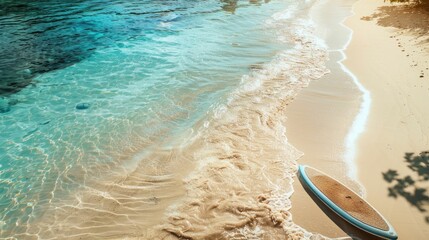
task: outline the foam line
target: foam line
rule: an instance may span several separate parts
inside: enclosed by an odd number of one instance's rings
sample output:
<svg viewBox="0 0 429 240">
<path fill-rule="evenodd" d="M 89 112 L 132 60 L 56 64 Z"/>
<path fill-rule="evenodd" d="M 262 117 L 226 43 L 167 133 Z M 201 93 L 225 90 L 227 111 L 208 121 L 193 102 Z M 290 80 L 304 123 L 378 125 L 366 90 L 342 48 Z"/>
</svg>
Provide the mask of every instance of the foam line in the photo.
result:
<svg viewBox="0 0 429 240">
<path fill-rule="evenodd" d="M 348 166 L 348 176 L 354 180 L 358 181 L 358 174 L 357 167 L 355 162 L 357 141 L 360 135 L 364 132 L 365 128 L 369 115 L 371 104 L 371 95 L 369 91 L 363 85 L 359 80 L 343 63 L 347 58 L 345 51 L 349 46 L 353 36 L 353 30 L 344 24 L 347 19 L 355 15 L 355 12 L 353 11 L 354 3 L 351 10 L 351 15 L 346 17 L 340 24 L 342 26 L 350 30 L 349 38 L 341 50 L 340 48 L 339 51 L 343 57 L 338 62 L 342 70 L 350 76 L 354 83 L 358 88 L 362 95 L 361 97 L 362 101 L 360 105 L 359 111 L 354 120 L 345 140 L 345 147 L 346 149 L 343 157 L 346 162 Z"/>
</svg>

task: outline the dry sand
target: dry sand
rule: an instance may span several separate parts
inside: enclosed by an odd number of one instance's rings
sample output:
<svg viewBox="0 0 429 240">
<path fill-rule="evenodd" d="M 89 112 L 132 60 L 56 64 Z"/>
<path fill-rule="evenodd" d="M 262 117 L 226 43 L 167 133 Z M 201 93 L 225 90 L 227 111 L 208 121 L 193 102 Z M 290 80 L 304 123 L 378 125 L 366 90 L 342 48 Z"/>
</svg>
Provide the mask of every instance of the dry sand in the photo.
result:
<svg viewBox="0 0 429 240">
<path fill-rule="evenodd" d="M 353 6 L 354 16 L 347 18 L 345 24 L 353 30 L 353 37 L 345 52 L 348 58 L 343 62 L 371 94 L 371 103 L 368 118 L 356 143 L 356 153 L 352 159 L 356 164 L 356 176 L 366 191 L 365 198 L 391 222 L 401 239 L 425 239 L 429 234 L 429 213 L 423 211 L 428 210 L 429 196 L 422 189 L 428 189 L 428 181 L 416 181 L 429 174 L 427 168 L 421 167 L 420 178 L 417 173 L 409 170 L 404 158 L 406 152 L 418 153 L 429 150 L 429 21 L 429 15 L 422 8 L 385 3 L 381 0 L 359 0 Z M 354 189 L 359 189 L 349 182 L 345 176 L 347 171 L 344 154 L 347 149 L 344 143 L 354 117 L 357 113 L 362 99 L 362 94 L 347 76 L 338 71 L 337 61 L 342 59 L 334 55 L 342 40 L 333 41 L 326 37 L 332 51 L 331 60 L 328 65 L 333 73 L 313 83 L 292 103 L 288 111 L 288 136 L 291 143 L 306 154 L 299 163 L 314 166 L 343 181 Z M 296 191 L 292 199 L 294 221 L 309 230 L 319 232 L 331 237 L 341 236 L 345 234 L 328 219 L 306 195 L 297 180 L 294 186 Z M 321 29 L 336 19 L 335 8 L 347 9 L 351 1 L 322 1 L 314 16 L 315 20 L 321 20 Z M 324 32 L 329 35 L 340 36 L 344 29 L 339 25 Z M 392 182 L 388 183 L 382 176 L 389 170 L 397 171 L 398 176 L 392 175 Z M 397 198 L 389 197 L 388 188 L 396 185 L 397 189 L 392 189 Z M 410 176 L 401 187 L 397 180 Z M 427 158 L 420 166 L 427 164 Z"/>
<path fill-rule="evenodd" d="M 417 180 L 418 174 L 407 170 L 407 165 L 404 161 L 404 156 L 406 152 L 418 153 L 429 149 L 429 46 L 428 42 L 429 14 L 425 14 L 423 9 L 401 5 L 392 5 L 379 0 L 360 0 L 354 6 L 355 15 L 347 20 L 346 24 L 354 30 L 353 38 L 346 52 L 348 58 L 345 63 L 371 93 L 372 103 L 366 129 L 359 139 L 357 157 L 359 179 L 366 189 L 366 199 L 383 214 L 392 223 L 401 239 L 426 239 L 429 234 L 429 223 L 425 219 L 429 214 L 421 211 L 414 207 L 402 197 L 398 195 L 397 199 L 388 196 L 388 187 L 392 187 L 397 181 L 390 183 L 382 179 L 382 173 L 391 170 L 397 170 L 400 178 L 409 175 L 413 180 Z M 409 200 L 417 203 L 419 198 L 414 195 L 415 186 L 425 189 L 429 187 L 426 181 L 403 188 L 404 193 L 409 192 Z M 422 202 L 422 209 L 428 209 L 429 198 Z M 423 193 L 420 199 L 424 198 L 429 193 Z"/>
</svg>

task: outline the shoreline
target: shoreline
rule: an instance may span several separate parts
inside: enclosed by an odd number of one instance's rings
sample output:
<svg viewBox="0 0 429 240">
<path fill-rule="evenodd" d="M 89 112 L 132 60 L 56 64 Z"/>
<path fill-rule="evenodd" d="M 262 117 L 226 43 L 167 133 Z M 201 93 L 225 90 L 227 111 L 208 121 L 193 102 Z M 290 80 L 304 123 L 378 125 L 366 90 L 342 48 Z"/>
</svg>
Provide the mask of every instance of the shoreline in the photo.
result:
<svg viewBox="0 0 429 240">
<path fill-rule="evenodd" d="M 422 33 L 421 28 L 426 25 L 429 31 L 429 19 L 425 13 L 410 11 L 414 14 L 423 14 L 414 22 L 415 16 L 403 14 L 397 17 L 388 11 L 394 11 L 395 6 L 407 7 L 406 5 L 385 3 L 381 1 L 360 0 L 356 1 L 327 0 L 320 1 L 314 11 L 313 16 L 320 29 L 329 26 L 330 30 L 320 30 L 329 47 L 330 59 L 327 65 L 331 73 L 313 82 L 298 95 L 287 111 L 287 125 L 289 142 L 305 154 L 298 162 L 316 167 L 343 182 L 361 195 L 383 215 L 393 226 L 401 239 L 422 239 L 428 235 L 426 215 L 397 191 L 397 199 L 388 196 L 388 187 L 394 187 L 393 183 L 389 184 L 383 174 L 392 169 L 399 173 L 393 182 L 408 174 L 417 180 L 416 174 L 407 168 L 403 158 L 406 152 L 413 152 L 415 157 L 422 151 L 429 151 L 429 109 L 425 108 L 424 103 L 429 93 L 429 82 L 420 81 L 429 77 L 429 39 L 427 33 Z M 311 232 L 317 232 L 329 237 L 343 237 L 347 235 L 328 218 L 306 194 L 298 180 L 294 184 L 295 193 L 292 197 L 292 212 L 294 222 Z M 350 30 L 348 39 L 341 48 L 331 49 L 342 37 L 338 25 Z M 340 9 L 347 11 L 351 14 L 333 24 L 333 16 Z M 418 182 L 405 190 L 421 188 L 429 187 L 427 182 Z M 342 95 L 345 88 L 352 95 L 348 98 Z M 346 79 L 340 72 L 338 67 L 350 77 Z M 429 210 L 423 199 L 422 209 Z M 335 39 L 329 38 L 329 33 L 335 35 Z M 350 88 L 350 81 L 355 86 Z M 344 82 L 337 79 L 343 78 Z M 417 25 L 413 30 L 413 24 Z"/>
<path fill-rule="evenodd" d="M 381 1 L 358 0 L 354 6 L 356 15 L 349 18 L 346 23 L 354 32 L 354 37 L 346 53 L 349 57 L 345 62 L 346 66 L 358 76 L 363 85 L 372 93 L 372 105 L 365 130 L 357 141 L 356 163 L 359 170 L 358 175 L 359 180 L 366 189 L 366 198 L 376 209 L 382 213 L 394 227 L 400 239 L 423 239 L 429 234 L 427 215 L 416 207 L 413 202 L 407 201 L 405 197 L 394 189 L 398 187 L 415 198 L 415 202 L 423 201 L 420 208 L 428 210 L 427 204 L 419 197 L 413 194 L 415 189 L 428 189 L 428 182 L 417 180 L 419 176 L 416 172 L 410 171 L 404 159 L 404 155 L 409 152 L 418 154 L 429 149 L 429 111 L 425 100 L 429 96 L 428 69 L 429 50 L 427 31 L 429 27 L 429 21 L 428 12 L 424 13 L 418 8 L 405 5 L 385 3 Z M 400 179 L 405 176 L 409 176 L 415 182 L 404 187 L 398 185 Z M 389 171 L 396 171 L 397 175 L 384 176 Z M 392 182 L 387 182 L 390 177 Z M 396 193 L 396 198 L 391 195 Z"/>
<path fill-rule="evenodd" d="M 318 35 L 327 43 L 330 59 L 326 65 L 332 72 L 319 79 L 311 82 L 309 86 L 301 91 L 287 110 L 287 118 L 286 127 L 288 131 L 287 135 L 291 144 L 304 153 L 303 157 L 298 160 L 299 164 L 307 164 L 317 168 L 333 176 L 346 184 L 357 192 L 361 192 L 362 188 L 357 178 L 354 155 L 355 140 L 363 129 L 368 110 L 368 101 L 361 102 L 362 95 L 365 95 L 359 87 L 357 78 L 343 63 L 347 58 L 345 51 L 350 43 L 353 35 L 352 30 L 343 23 L 353 15 L 352 6 L 356 1 L 342 0 L 319 1 L 312 11 L 312 19 L 318 27 Z M 295 192 L 292 198 L 292 213 L 294 222 L 311 232 L 317 232 L 329 237 L 343 237 L 348 236 L 326 216 L 306 193 L 297 179 L 294 183 Z M 313 219 L 319 219 L 316 223 Z"/>
<path fill-rule="evenodd" d="M 353 14 L 345 18 L 340 24 L 341 25 L 347 28 L 351 31 L 349 39 L 344 46 L 344 48 L 340 51 L 344 57 L 337 63 L 341 66 L 342 70 L 348 74 L 361 93 L 360 99 L 362 99 L 360 105 L 359 110 L 353 121 L 345 140 L 345 147 L 344 160 L 349 164 L 348 175 L 359 184 L 360 184 L 358 177 L 358 172 L 356 160 L 357 141 L 358 141 L 360 135 L 365 131 L 365 127 L 368 120 L 371 106 L 371 94 L 359 80 L 357 76 L 346 66 L 345 62 L 347 58 L 346 52 L 350 45 L 352 41 L 354 32 L 352 28 L 348 27 L 345 22 L 357 14 L 354 11 L 354 5 L 358 2 L 355 2 L 351 7 L 351 13 Z M 365 190 L 362 185 L 359 190 L 365 195 Z"/>
</svg>

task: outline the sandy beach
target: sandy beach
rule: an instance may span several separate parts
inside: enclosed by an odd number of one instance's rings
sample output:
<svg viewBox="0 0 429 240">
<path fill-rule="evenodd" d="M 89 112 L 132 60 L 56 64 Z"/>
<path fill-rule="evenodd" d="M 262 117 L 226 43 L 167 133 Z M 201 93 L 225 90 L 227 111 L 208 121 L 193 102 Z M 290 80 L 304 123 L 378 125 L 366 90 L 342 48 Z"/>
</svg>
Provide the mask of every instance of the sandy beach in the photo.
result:
<svg viewBox="0 0 429 240">
<path fill-rule="evenodd" d="M 307 194 L 297 177 L 298 164 L 309 165 L 330 175 L 354 190 L 376 208 L 393 225 L 401 239 L 426 239 L 429 234 L 429 169 L 429 17 L 428 10 L 410 4 L 391 4 L 382 0 L 176 1 L 82 1 L 78 4 L 66 1 L 21 1 L 5 0 L 0 4 L 1 48 L 0 64 L 0 167 L 0 239 L 343 239 L 348 239 L 355 234 L 338 215 L 326 215 L 328 207 L 317 202 L 317 191 Z M 349 199 L 346 211 L 352 213 L 360 205 L 382 229 L 387 229 L 381 218 L 350 191 L 339 191 L 335 181 L 310 172 L 311 178 L 321 180 L 320 189 L 338 199 Z M 371 240 L 369 233 L 360 239 Z"/>
<path fill-rule="evenodd" d="M 352 14 L 352 6 L 355 1 L 333 0 L 322 0 L 312 8 L 312 19 L 317 24 L 318 34 L 326 42 L 329 52 L 329 62 L 327 63 L 330 73 L 310 84 L 308 88 L 303 89 L 287 110 L 287 135 L 290 142 L 300 150 L 304 152 L 304 156 L 300 159 L 298 163 L 313 166 L 327 173 L 344 182 L 355 190 L 359 190 L 358 186 L 348 176 L 348 168 L 343 156 L 347 150 L 344 141 L 359 110 L 361 102 L 360 98 L 361 94 L 350 74 L 344 71 L 344 66 L 340 63 L 346 58 L 345 50 L 351 38 L 352 30 L 341 23 Z M 294 222 L 312 232 L 317 232 L 329 237 L 343 237 L 347 235 L 329 219 L 325 214 L 307 194 L 297 179 L 294 184 L 295 192 L 291 199 L 293 205 L 292 212 Z"/>
<path fill-rule="evenodd" d="M 414 6 L 385 3 L 381 1 L 360 0 L 353 4 L 348 1 L 321 1 L 314 11 L 313 19 L 317 20 L 324 19 L 321 24 L 340 19 L 342 16 L 334 16 L 335 8 L 342 8 L 345 13 L 351 6 L 355 15 L 346 18 L 345 25 L 337 24 L 337 28 L 331 28 L 323 34 L 341 36 L 341 32 L 353 31 L 351 41 L 338 39 L 338 44 L 326 37 L 331 53 L 328 65 L 332 73 L 319 80 L 314 82 L 297 97 L 288 110 L 288 136 L 291 143 L 305 153 L 299 163 L 314 166 L 345 182 L 351 187 L 359 192 L 381 213 L 386 217 L 395 228 L 400 239 L 424 239 L 429 233 L 427 218 L 427 195 L 424 190 L 428 187 L 427 181 L 421 181 L 427 174 L 427 168 L 418 167 L 411 171 L 406 165 L 427 165 L 427 158 L 419 157 L 419 153 L 429 149 L 429 108 L 427 108 L 427 98 L 429 94 L 429 54 L 428 35 L 429 17 L 423 8 Z M 294 221 L 310 231 L 319 232 L 330 237 L 340 237 L 346 235 L 308 198 L 297 180 L 294 185 L 296 191 L 292 199 Z M 354 75 L 370 95 L 370 104 L 367 110 L 363 104 L 365 92 L 352 82 Z M 358 114 L 365 120 L 362 129 L 350 129 Z M 346 145 L 350 135 L 357 135 L 355 150 Z M 338 69 L 342 65 L 337 61 L 343 61 L 346 71 L 350 71 L 351 76 L 342 75 Z M 408 156 L 409 162 L 405 162 L 405 153 L 415 153 Z M 357 180 L 362 186 L 355 185 L 352 180 Z M 342 43 L 345 49 L 341 49 Z M 345 54 L 343 59 L 341 53 Z"/>
<path fill-rule="evenodd" d="M 408 169 L 404 157 L 406 153 L 418 154 L 429 149 L 429 110 L 428 106 L 429 86 L 429 51 L 428 38 L 429 18 L 423 9 L 401 5 L 391 5 L 378 1 L 360 0 L 354 6 L 355 15 L 345 23 L 354 30 L 354 35 L 350 45 L 346 52 L 348 57 L 345 63 L 371 93 L 372 104 L 366 128 L 358 142 L 357 160 L 359 180 L 365 187 L 367 200 L 388 218 L 396 229 L 401 239 L 425 239 L 429 233 L 427 218 L 428 214 L 423 211 L 428 208 L 427 193 L 417 196 L 415 189 L 428 189 L 427 181 L 417 182 L 419 175 Z M 389 170 L 397 171 L 400 179 L 408 175 L 416 182 L 394 189 L 392 194 L 396 194 L 397 198 L 388 195 L 388 188 L 396 185 L 397 179 L 389 183 L 381 175 Z M 409 193 L 408 201 L 403 196 Z M 404 191 L 402 196 L 397 191 Z M 427 164 L 427 159 L 423 164 Z M 417 206 L 421 207 L 420 211 Z"/>
</svg>

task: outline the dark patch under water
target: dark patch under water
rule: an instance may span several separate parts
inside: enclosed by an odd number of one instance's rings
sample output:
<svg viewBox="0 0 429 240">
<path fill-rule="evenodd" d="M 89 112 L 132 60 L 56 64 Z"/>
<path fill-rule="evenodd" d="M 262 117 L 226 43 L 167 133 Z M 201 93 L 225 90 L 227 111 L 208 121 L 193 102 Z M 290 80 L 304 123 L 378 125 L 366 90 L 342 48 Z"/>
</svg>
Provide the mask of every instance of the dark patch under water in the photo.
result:
<svg viewBox="0 0 429 240">
<path fill-rule="evenodd" d="M 77 0 L 73 1 L 53 0 L 34 1 L 30 0 L 0 0 L 0 96 L 7 96 L 17 92 L 32 83 L 34 77 L 40 74 L 54 70 L 61 69 L 72 65 L 87 58 L 97 49 L 111 45 L 121 41 L 149 35 L 155 31 L 160 31 L 159 22 L 180 21 L 182 12 L 191 13 L 199 13 L 188 10 L 194 6 L 200 1 L 174 0 L 155 1 L 145 0 Z M 218 9 L 234 13 L 239 4 L 237 0 L 220 0 Z M 260 0 L 251 0 L 250 4 L 259 4 Z M 154 8 L 150 8 L 146 3 L 150 3 Z"/>
<path fill-rule="evenodd" d="M 104 0 L 92 1 L 88 0 L 72 1 L 47 0 L 43 1 L 10 0 L 8 1 L 0 1 L 0 96 L 7 96 L 17 92 L 31 83 L 35 76 L 42 73 L 67 67 L 85 59 L 93 53 L 98 48 L 112 45 L 116 42 L 132 38 L 144 36 L 157 29 L 159 21 L 176 21 L 179 17 L 176 13 L 181 11 L 177 4 L 173 4 L 169 1 L 160 1 L 159 5 L 163 5 L 162 11 L 158 9 L 145 9 L 144 1 L 110 1 Z"/>
</svg>

